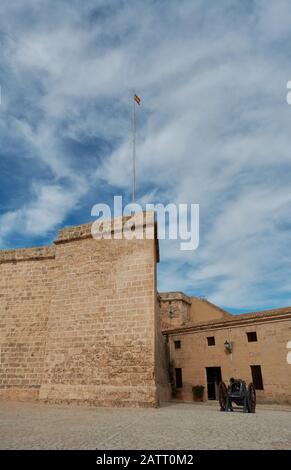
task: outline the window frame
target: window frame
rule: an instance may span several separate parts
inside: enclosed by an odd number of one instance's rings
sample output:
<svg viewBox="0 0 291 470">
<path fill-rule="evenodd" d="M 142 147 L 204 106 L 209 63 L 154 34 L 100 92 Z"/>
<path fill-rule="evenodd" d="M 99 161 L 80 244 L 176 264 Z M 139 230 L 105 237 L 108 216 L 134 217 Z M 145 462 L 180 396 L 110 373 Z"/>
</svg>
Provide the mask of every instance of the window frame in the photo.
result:
<svg viewBox="0 0 291 470">
<path fill-rule="evenodd" d="M 207 342 L 208 347 L 211 347 L 216 345 L 215 336 L 208 336 L 207 338 L 206 336 Z"/>
<path fill-rule="evenodd" d="M 246 332 L 248 343 L 253 342 L 258 342 L 257 332 L 255 331 L 249 331 L 251 332 Z"/>
</svg>

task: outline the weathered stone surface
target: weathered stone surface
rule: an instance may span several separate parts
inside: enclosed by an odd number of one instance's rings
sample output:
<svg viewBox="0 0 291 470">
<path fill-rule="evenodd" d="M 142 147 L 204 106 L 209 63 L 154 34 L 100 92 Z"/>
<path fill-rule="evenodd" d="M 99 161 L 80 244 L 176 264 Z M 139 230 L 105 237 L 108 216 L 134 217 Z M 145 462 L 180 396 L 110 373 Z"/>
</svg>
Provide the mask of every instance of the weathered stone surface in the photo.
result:
<svg viewBox="0 0 291 470">
<path fill-rule="evenodd" d="M 64 400 L 86 401 L 101 405 L 157 406 L 161 397 L 167 395 L 167 381 L 164 368 L 160 369 L 162 358 L 157 352 L 161 350 L 162 336 L 158 331 L 158 320 L 156 284 L 157 240 L 94 240 L 91 235 L 91 224 L 61 230 L 55 245 L 51 247 L 5 251 L 0 252 L 0 342 L 1 350 L 0 373 L 0 396 L 7 398 L 39 398 L 43 400 L 56 402 Z"/>
<path fill-rule="evenodd" d="M 207 376 L 206 367 L 220 367 L 222 378 L 227 384 L 230 377 L 243 378 L 247 383 L 252 382 L 251 365 L 260 365 L 263 379 L 263 390 L 257 390 L 258 401 L 265 402 L 291 403 L 291 365 L 287 363 L 287 344 L 291 339 L 291 308 L 286 308 L 240 315 L 232 315 L 220 309 L 206 300 L 195 297 L 186 297 L 180 293 L 165 293 L 160 295 L 161 308 L 160 312 L 161 322 L 164 334 L 168 336 L 170 353 L 173 369 L 177 368 L 182 369 L 182 375 L 183 387 L 177 391 L 177 397 L 187 401 L 193 401 L 192 385 L 205 385 L 205 391 L 204 400 L 207 400 Z M 247 332 L 257 332 L 257 342 L 248 342 Z M 233 345 L 233 350 L 232 354 L 227 353 L 224 346 L 225 341 L 231 341 Z M 215 346 L 208 346 L 207 337 L 215 337 Z M 180 341 L 180 348 L 175 348 L 175 341 Z"/>
<path fill-rule="evenodd" d="M 159 258 L 157 238 L 94 240 L 91 234 L 92 224 L 77 226 L 61 229 L 54 246 L 0 251 L 0 398 L 9 399 L 33 400 L 40 399 L 56 403 L 64 401 L 85 402 L 105 406 L 156 406 L 160 401 L 169 399 L 168 375 L 169 365 L 166 360 L 166 348 L 160 330 L 168 337 L 172 368 L 182 368 L 183 387 L 178 393 L 183 400 L 192 400 L 192 385 L 207 385 L 206 367 L 221 367 L 222 379 L 226 381 L 233 376 L 252 381 L 250 365 L 261 365 L 264 389 L 256 393 L 260 401 L 291 402 L 291 367 L 287 362 L 287 344 L 291 339 L 291 308 L 234 316 L 204 299 L 189 297 L 180 292 L 156 293 L 156 264 Z M 117 218 L 106 225 L 109 232 L 119 231 L 128 218 Z M 248 343 L 246 332 L 257 331 L 258 342 Z M 225 340 L 232 340 L 234 348 L 231 355 L 226 353 L 224 346 Z M 207 346 L 207 336 L 215 336 L 215 346 Z M 175 349 L 174 343 L 179 339 L 182 348 Z M 145 229 L 142 217 L 138 228 Z"/>
</svg>

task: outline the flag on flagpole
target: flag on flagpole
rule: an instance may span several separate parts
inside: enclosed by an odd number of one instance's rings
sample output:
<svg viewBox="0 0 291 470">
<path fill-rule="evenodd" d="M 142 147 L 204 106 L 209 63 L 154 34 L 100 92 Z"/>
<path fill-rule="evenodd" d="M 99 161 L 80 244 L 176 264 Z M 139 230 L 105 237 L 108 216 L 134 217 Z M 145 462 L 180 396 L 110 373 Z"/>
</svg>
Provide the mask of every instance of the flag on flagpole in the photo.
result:
<svg viewBox="0 0 291 470">
<path fill-rule="evenodd" d="M 133 103 L 133 141 L 132 162 L 132 202 L 135 203 L 136 183 L 136 104 L 140 106 L 141 102 L 141 97 L 134 93 L 133 98 L 134 98 Z"/>
<path fill-rule="evenodd" d="M 134 100 L 139 106 L 141 103 L 141 99 L 138 95 L 134 94 Z"/>
</svg>

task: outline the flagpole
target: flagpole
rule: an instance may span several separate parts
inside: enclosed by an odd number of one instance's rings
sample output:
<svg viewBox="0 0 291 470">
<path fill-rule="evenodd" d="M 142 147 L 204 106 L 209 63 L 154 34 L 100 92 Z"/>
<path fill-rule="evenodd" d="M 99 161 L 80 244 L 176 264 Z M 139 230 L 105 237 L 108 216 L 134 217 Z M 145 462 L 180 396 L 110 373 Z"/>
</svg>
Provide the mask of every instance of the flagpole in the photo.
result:
<svg viewBox="0 0 291 470">
<path fill-rule="evenodd" d="M 134 94 L 132 98 L 133 100 L 133 144 L 132 163 L 132 202 L 135 203 L 136 183 L 136 107 L 135 103 Z"/>
</svg>

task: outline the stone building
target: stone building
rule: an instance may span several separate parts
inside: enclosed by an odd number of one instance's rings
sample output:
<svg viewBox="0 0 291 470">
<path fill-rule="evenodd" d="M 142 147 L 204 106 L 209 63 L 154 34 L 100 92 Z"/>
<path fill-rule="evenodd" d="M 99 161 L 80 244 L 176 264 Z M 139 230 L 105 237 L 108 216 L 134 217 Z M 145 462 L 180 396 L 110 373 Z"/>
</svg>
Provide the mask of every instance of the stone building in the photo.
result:
<svg viewBox="0 0 291 470">
<path fill-rule="evenodd" d="M 244 379 L 247 383 L 253 382 L 256 388 L 258 401 L 269 402 L 291 403 L 291 366 L 287 361 L 287 344 L 291 339 L 291 308 L 285 308 L 239 315 L 233 315 L 212 304 L 206 300 L 195 297 L 189 297 L 179 292 L 160 293 L 160 313 L 163 332 L 168 341 L 174 376 L 174 382 L 176 390 L 176 397 L 188 401 L 193 401 L 192 387 L 196 385 L 203 385 L 205 389 L 204 399 L 214 400 L 218 398 L 218 385 L 221 380 L 227 382 L 232 377 Z"/>
<path fill-rule="evenodd" d="M 66 400 L 91 402 L 97 405 L 156 406 L 161 401 L 169 398 L 169 389 L 164 361 L 162 336 L 160 331 L 156 290 L 156 264 L 159 258 L 157 240 L 93 239 L 91 233 L 91 223 L 80 226 L 67 228 L 60 231 L 53 246 L 47 247 L 0 251 L 0 397 L 15 399 L 39 399 L 55 402 Z"/>
<path fill-rule="evenodd" d="M 152 220 L 153 238 L 149 239 L 93 239 L 91 233 L 91 224 L 61 229 L 53 246 L 0 251 L 0 399 L 28 399 L 54 402 L 67 401 L 86 402 L 98 405 L 139 406 L 157 406 L 161 401 L 170 399 L 171 364 L 175 373 L 176 397 L 192 401 L 192 385 L 203 384 L 206 388 L 205 399 L 217 399 L 217 385 L 220 379 L 226 380 L 233 376 L 255 381 L 260 400 L 291 401 L 291 367 L 286 360 L 287 353 L 286 344 L 291 338 L 291 309 L 234 316 L 209 302 L 177 292 L 157 294 L 156 281 L 156 264 L 160 260 L 155 225 Z M 125 223 L 124 219 L 110 221 L 109 231 L 112 236 Z M 226 352 L 225 341 L 232 344 L 232 353 Z M 143 219 L 141 226 L 142 234 L 147 228 Z"/>
</svg>

